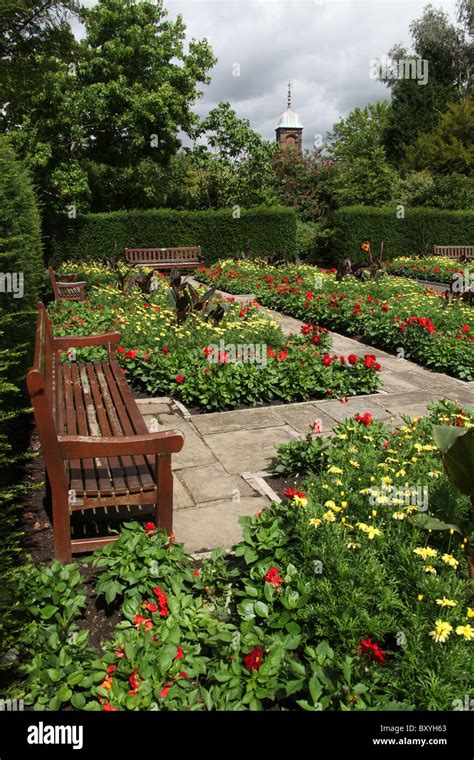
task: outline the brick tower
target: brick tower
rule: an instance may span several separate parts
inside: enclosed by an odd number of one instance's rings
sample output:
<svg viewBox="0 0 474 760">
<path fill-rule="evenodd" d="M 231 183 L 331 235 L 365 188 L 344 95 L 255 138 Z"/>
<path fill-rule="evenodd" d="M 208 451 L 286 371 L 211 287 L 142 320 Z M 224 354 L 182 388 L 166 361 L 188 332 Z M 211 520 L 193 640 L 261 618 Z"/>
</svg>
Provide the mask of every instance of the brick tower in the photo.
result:
<svg viewBox="0 0 474 760">
<path fill-rule="evenodd" d="M 300 121 L 298 114 L 291 108 L 291 81 L 288 84 L 288 94 L 287 109 L 280 117 L 276 130 L 276 142 L 282 147 L 292 146 L 296 148 L 301 154 L 302 150 L 302 136 L 303 126 Z"/>
</svg>

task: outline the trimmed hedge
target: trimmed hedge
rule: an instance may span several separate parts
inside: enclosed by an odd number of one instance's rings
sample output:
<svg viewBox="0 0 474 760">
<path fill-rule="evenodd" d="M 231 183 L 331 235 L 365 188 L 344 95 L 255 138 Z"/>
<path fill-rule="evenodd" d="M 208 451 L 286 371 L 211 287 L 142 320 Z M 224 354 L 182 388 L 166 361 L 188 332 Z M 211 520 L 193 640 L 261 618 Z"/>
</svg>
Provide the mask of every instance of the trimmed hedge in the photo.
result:
<svg viewBox="0 0 474 760">
<path fill-rule="evenodd" d="M 361 244 L 365 241 L 370 241 L 374 255 L 378 255 L 382 240 L 384 244 L 384 260 L 390 260 L 396 257 L 414 254 L 420 256 L 433 254 L 433 245 L 474 245 L 474 212 L 469 210 L 450 210 L 419 207 L 404 209 L 404 218 L 397 218 L 397 206 L 379 207 L 352 206 L 342 208 L 335 212 L 334 217 L 335 234 L 333 251 L 336 258 L 350 258 L 352 262 L 368 262 L 368 257 L 361 249 Z"/>
<path fill-rule="evenodd" d="M 296 215 L 292 208 L 276 207 L 258 207 L 247 210 L 241 209 L 239 218 L 234 218 L 232 209 L 196 211 L 180 211 L 164 209 L 123 211 L 83 215 L 74 220 L 68 220 L 51 243 L 51 260 L 56 266 L 66 259 L 75 260 L 97 260 L 115 253 L 120 256 L 126 247 L 166 247 L 190 245 L 201 245 L 204 261 L 209 264 L 226 257 L 233 257 L 241 251 L 250 251 L 254 257 L 264 254 L 283 253 L 288 258 L 294 257 L 296 252 Z"/>
</svg>

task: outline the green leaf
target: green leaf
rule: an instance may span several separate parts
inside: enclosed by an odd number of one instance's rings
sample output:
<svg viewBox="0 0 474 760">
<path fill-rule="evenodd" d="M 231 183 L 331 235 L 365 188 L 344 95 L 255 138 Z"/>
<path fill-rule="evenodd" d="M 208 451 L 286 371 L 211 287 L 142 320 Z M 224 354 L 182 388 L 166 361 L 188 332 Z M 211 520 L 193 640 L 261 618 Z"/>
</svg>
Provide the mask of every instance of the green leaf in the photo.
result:
<svg viewBox="0 0 474 760">
<path fill-rule="evenodd" d="M 45 620 L 49 619 L 60 609 L 56 606 L 55 606 L 48 604 L 42 609 L 40 613 L 41 617 Z"/>
<path fill-rule="evenodd" d="M 463 536 L 461 529 L 455 524 L 447 523 L 434 516 L 431 516 L 425 513 L 418 513 L 408 517 L 411 523 L 427 530 L 453 530 Z"/>
<path fill-rule="evenodd" d="M 261 601 L 257 601 L 254 605 L 254 609 L 256 614 L 260 617 L 268 618 L 269 609 L 267 604 Z"/>
</svg>

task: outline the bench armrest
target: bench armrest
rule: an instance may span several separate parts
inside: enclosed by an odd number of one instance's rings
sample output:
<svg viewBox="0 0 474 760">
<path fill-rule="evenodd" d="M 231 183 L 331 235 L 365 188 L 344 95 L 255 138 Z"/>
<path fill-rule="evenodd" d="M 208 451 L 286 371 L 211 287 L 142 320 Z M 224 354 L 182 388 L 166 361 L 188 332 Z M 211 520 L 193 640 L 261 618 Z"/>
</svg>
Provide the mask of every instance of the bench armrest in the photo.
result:
<svg viewBox="0 0 474 760">
<path fill-rule="evenodd" d="M 140 434 L 132 436 L 108 437 L 73 436 L 58 436 L 58 441 L 61 452 L 65 460 L 115 456 L 155 454 L 155 455 L 176 453 L 180 451 L 184 444 L 184 435 L 178 430 L 168 430 L 162 432 Z"/>
<path fill-rule="evenodd" d="M 116 358 L 114 349 L 111 347 L 120 342 L 121 336 L 119 332 L 108 332 L 110 333 L 105 333 L 88 336 L 60 336 L 54 338 L 54 348 L 82 348 L 97 345 L 109 345 L 109 358 Z"/>
<path fill-rule="evenodd" d="M 85 286 L 87 284 L 86 281 L 60 281 L 56 280 L 56 285 L 59 287 L 77 288 Z"/>
</svg>

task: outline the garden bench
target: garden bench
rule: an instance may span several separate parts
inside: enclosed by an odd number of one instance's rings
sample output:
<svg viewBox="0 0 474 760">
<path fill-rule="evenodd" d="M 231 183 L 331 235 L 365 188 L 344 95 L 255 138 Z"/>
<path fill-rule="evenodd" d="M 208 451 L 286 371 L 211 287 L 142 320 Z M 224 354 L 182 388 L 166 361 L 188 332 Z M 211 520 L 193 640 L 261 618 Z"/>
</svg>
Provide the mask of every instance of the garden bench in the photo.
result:
<svg viewBox="0 0 474 760">
<path fill-rule="evenodd" d="M 136 505 L 155 505 L 157 526 L 171 534 L 173 517 L 173 478 L 171 468 L 171 454 L 182 450 L 184 440 L 182 433 L 175 430 L 150 433 L 142 416 L 116 357 L 114 347 L 121 340 L 118 332 L 78 337 L 54 337 L 46 308 L 39 302 L 34 363 L 27 375 L 27 384 L 46 468 L 48 489 L 51 493 L 52 503 L 55 557 L 64 562 L 70 561 L 73 554 L 100 548 L 117 538 L 111 536 L 71 539 L 71 515 L 77 510 Z M 59 349 L 107 345 L 108 360 L 66 364 L 61 362 Z"/>
<path fill-rule="evenodd" d="M 474 260 L 474 246 L 457 246 L 453 245 L 449 246 L 438 246 L 434 245 L 434 256 L 443 256 L 458 261 L 465 261 L 469 262 Z"/>
<path fill-rule="evenodd" d="M 125 248 L 125 257 L 128 264 L 139 266 L 145 266 L 160 269 L 169 270 L 175 267 L 184 268 L 195 268 L 202 264 L 201 246 L 194 246 L 190 247 L 152 248 Z"/>
<path fill-rule="evenodd" d="M 76 274 L 65 274 L 60 276 L 67 278 L 68 282 L 58 282 L 56 278 L 56 273 L 52 266 L 48 266 L 48 270 L 53 291 L 55 301 L 69 300 L 70 301 L 85 301 L 85 288 L 86 282 L 80 281 L 76 281 Z"/>
</svg>

